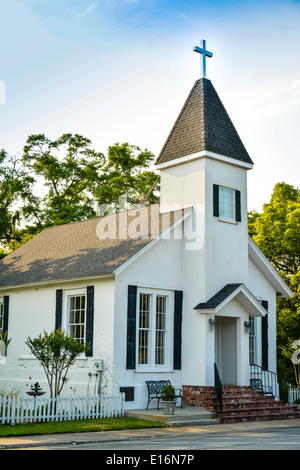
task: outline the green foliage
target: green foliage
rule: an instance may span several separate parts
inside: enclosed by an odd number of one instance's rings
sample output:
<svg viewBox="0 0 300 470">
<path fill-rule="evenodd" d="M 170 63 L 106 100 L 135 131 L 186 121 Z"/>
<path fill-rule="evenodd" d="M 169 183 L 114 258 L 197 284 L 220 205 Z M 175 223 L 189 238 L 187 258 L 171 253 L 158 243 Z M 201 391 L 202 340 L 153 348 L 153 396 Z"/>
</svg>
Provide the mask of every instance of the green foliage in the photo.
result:
<svg viewBox="0 0 300 470">
<path fill-rule="evenodd" d="M 20 214 L 21 210 L 20 206 L 25 207 L 31 204 L 32 200 L 32 185 L 34 181 L 33 177 L 26 172 L 18 160 L 14 157 L 10 157 L 5 150 L 0 150 L 0 243 L 8 245 L 12 240 L 18 240 L 18 233 L 17 226 L 20 220 Z M 5 250 L 1 250 L 1 258 L 5 254 Z"/>
<path fill-rule="evenodd" d="M 47 378 L 50 390 L 50 397 L 56 397 L 60 394 L 63 387 L 67 380 L 67 374 L 71 365 L 74 363 L 76 358 L 90 349 L 90 344 L 81 344 L 71 336 L 69 336 L 63 331 L 58 329 L 50 333 L 45 332 L 36 338 L 27 337 L 25 344 L 29 347 L 30 351 L 38 360 L 42 366 Z"/>
<path fill-rule="evenodd" d="M 0 259 L 10 252 L 14 250 L 48 226 L 63 224 L 95 217 L 99 213 L 103 214 L 107 205 L 114 210 L 126 209 L 128 207 L 120 207 L 120 198 L 125 196 L 128 206 L 158 202 L 159 178 L 149 168 L 155 156 L 148 149 L 142 150 L 137 146 L 126 143 L 121 144 L 117 143 L 109 147 L 107 156 L 92 149 L 90 140 L 78 134 L 67 133 L 52 141 L 43 134 L 38 134 L 29 136 L 23 150 L 23 155 L 21 160 L 8 156 L 4 149 L 0 151 L 0 244 Z"/>
<path fill-rule="evenodd" d="M 164 387 L 161 394 L 161 399 L 164 401 L 174 401 L 176 396 L 174 386 L 173 386 L 169 384 Z"/>
<path fill-rule="evenodd" d="M 300 351 L 299 344 L 300 346 L 300 340 L 290 340 L 290 338 L 286 345 L 282 346 L 281 349 L 282 356 L 287 360 L 292 362 L 294 370 L 294 375 L 296 384 L 299 389 L 300 385 L 300 369 L 298 355 Z"/>
<path fill-rule="evenodd" d="M 158 190 L 157 175 L 148 169 L 155 156 L 147 149 L 142 151 L 139 147 L 125 143 L 121 144 L 117 143 L 108 148 L 108 154 L 103 167 L 103 171 L 99 179 L 99 185 L 92 191 L 99 206 L 107 204 L 113 204 L 117 210 L 120 208 L 118 204 L 121 196 L 126 195 L 128 204 L 138 204 L 153 203 L 158 201 L 158 196 L 152 188 Z"/>
<path fill-rule="evenodd" d="M 52 141 L 43 134 L 37 134 L 29 137 L 24 148 L 23 161 L 26 166 L 36 177 L 41 178 L 47 193 L 42 199 L 37 198 L 35 205 L 27 209 L 26 215 L 35 219 L 37 223 L 41 227 L 66 223 L 84 219 L 95 215 L 90 190 L 96 182 L 104 161 L 103 154 L 90 149 L 91 141 L 79 135 L 65 134 L 56 140 Z"/>
</svg>

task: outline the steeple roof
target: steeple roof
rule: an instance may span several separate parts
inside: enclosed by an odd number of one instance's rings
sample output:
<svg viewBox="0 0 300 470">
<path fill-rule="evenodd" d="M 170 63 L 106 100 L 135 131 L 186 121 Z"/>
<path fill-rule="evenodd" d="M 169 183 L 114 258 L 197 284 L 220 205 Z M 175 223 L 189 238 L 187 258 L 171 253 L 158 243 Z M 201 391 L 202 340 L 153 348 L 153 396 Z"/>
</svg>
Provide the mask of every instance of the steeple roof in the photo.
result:
<svg viewBox="0 0 300 470">
<path fill-rule="evenodd" d="M 246 163 L 253 164 L 253 163 L 238 134 L 211 81 L 205 78 L 196 81 L 155 163 L 156 164 L 164 163 L 205 150 L 211 152 L 235 159 Z"/>
</svg>

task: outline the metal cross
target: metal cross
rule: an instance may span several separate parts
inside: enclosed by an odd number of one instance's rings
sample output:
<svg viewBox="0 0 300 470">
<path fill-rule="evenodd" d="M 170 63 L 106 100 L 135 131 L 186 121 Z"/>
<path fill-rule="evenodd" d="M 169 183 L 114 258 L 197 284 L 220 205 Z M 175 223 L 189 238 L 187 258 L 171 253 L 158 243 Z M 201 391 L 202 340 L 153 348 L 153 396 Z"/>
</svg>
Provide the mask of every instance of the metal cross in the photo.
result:
<svg viewBox="0 0 300 470">
<path fill-rule="evenodd" d="M 206 56 L 210 58 L 211 57 L 213 56 L 213 53 L 206 50 L 206 41 L 204 40 L 202 40 L 202 47 L 195 46 L 193 49 L 194 51 L 199 53 L 203 55 L 203 60 L 199 63 L 201 63 L 201 74 L 205 79 L 206 77 Z"/>
</svg>

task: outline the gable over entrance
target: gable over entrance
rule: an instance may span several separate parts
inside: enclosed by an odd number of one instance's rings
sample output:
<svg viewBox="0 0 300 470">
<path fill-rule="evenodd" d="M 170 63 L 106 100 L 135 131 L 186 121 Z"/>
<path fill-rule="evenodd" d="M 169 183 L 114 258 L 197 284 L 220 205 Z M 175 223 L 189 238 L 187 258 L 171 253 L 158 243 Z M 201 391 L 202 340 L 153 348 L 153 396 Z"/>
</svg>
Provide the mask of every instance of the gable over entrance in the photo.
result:
<svg viewBox="0 0 300 470">
<path fill-rule="evenodd" d="M 240 284 L 228 284 L 210 299 L 204 303 L 200 303 L 193 308 L 196 310 L 198 310 L 202 313 L 214 313 L 219 315 L 222 313 L 222 309 L 230 302 L 234 299 L 238 300 L 241 305 L 246 309 L 250 316 L 263 316 L 267 313 L 260 302 L 256 298 L 249 290 L 244 284 L 238 283 Z"/>
</svg>

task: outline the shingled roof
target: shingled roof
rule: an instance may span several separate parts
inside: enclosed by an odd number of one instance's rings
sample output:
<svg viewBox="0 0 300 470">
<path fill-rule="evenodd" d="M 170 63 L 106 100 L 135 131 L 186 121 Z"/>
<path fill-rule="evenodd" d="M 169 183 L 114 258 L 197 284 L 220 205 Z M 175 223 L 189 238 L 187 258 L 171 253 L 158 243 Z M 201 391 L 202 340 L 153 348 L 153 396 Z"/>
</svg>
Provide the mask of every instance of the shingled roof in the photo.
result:
<svg viewBox="0 0 300 470">
<path fill-rule="evenodd" d="M 243 283 L 234 283 L 226 285 L 218 292 L 206 302 L 200 303 L 194 307 L 194 310 L 197 310 L 203 313 L 209 312 L 213 312 L 217 313 L 231 300 L 235 298 L 243 305 L 250 316 L 263 316 L 267 314 L 267 312 L 262 304 L 258 300 L 249 290 Z"/>
<path fill-rule="evenodd" d="M 234 126 L 210 80 L 203 78 L 196 81 L 157 159 L 155 164 L 159 164 L 167 162 L 205 150 L 241 161 L 246 163 L 253 164 L 253 162 L 248 154 Z"/>
<path fill-rule="evenodd" d="M 0 261 L 0 287 L 31 283 L 68 279 L 111 274 L 170 226 L 181 218 L 188 209 L 161 214 L 159 204 L 155 204 L 131 210 L 78 222 L 52 227 L 46 229 Z"/>
<path fill-rule="evenodd" d="M 228 284 L 210 299 L 206 302 L 204 303 L 200 303 L 193 309 L 198 310 L 203 310 L 214 309 L 219 306 L 222 302 L 241 286 L 241 283 L 236 283 L 232 284 Z"/>
</svg>

